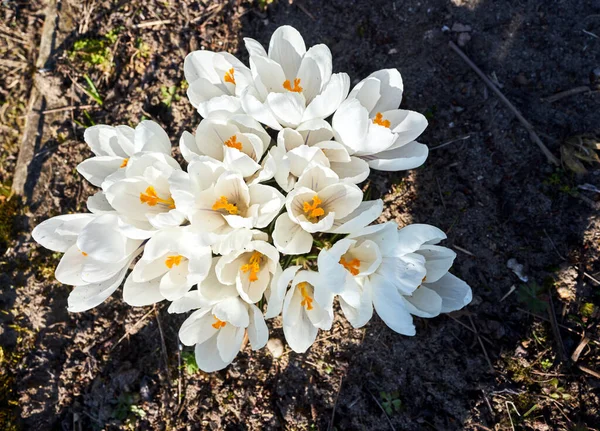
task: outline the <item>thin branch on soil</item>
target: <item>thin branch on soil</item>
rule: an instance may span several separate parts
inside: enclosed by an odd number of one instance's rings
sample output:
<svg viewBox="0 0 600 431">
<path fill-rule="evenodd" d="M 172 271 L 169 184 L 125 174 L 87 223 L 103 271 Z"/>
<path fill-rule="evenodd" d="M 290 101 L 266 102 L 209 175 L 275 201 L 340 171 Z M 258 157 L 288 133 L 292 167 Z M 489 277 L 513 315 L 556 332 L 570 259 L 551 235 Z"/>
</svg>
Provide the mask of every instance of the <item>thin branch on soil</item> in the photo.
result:
<svg viewBox="0 0 600 431">
<path fill-rule="evenodd" d="M 600 39 L 600 36 L 596 35 L 596 34 L 591 32 L 584 29 L 582 29 L 582 31 L 583 33 L 593 37 L 597 39 Z"/>
<path fill-rule="evenodd" d="M 436 181 L 442 205 L 443 205 L 444 209 L 446 209 L 446 205 L 444 200 L 441 188 L 439 181 L 439 180 L 436 176 Z"/>
<path fill-rule="evenodd" d="M 450 48 L 456 52 L 476 73 L 490 88 L 510 110 L 514 113 L 517 118 L 529 133 L 530 137 L 538 146 L 547 158 L 550 163 L 559 166 L 560 164 L 559 160 L 554 156 L 541 140 L 535 131 L 533 126 L 526 120 L 520 112 L 504 95 L 498 88 L 469 58 L 454 42 L 450 41 L 449 44 Z"/>
<path fill-rule="evenodd" d="M 161 345 L 163 358 L 167 380 L 166 378 L 169 388 L 171 388 L 171 382 L 168 363 L 168 358 L 165 340 L 164 335 L 159 317 L 158 310 L 155 303 L 153 307 L 155 317 L 159 331 L 161 341 Z"/>
<path fill-rule="evenodd" d="M 559 354 L 560 359 L 563 363 L 566 359 L 566 355 L 564 346 L 558 325 L 558 323 L 554 309 L 552 297 L 553 296 L 549 295 L 549 300 L 547 304 L 548 313 L 550 317 L 550 322 L 552 327 L 556 342 Z"/>
<path fill-rule="evenodd" d="M 316 19 L 314 15 L 310 13 L 306 7 L 298 1 L 297 0 L 296 4 L 301 11 L 303 12 L 314 21 L 316 21 Z"/>
<path fill-rule="evenodd" d="M 578 365 L 578 368 L 582 371 L 598 379 L 600 379 L 600 373 L 599 373 L 596 371 L 586 367 L 582 365 Z"/>
<path fill-rule="evenodd" d="M 466 135 L 459 137 L 434 147 L 428 149 L 431 151 L 442 148 L 457 142 L 465 140 L 471 138 L 471 135 Z"/>
<path fill-rule="evenodd" d="M 126 338 L 135 330 L 136 330 L 141 323 L 154 311 L 150 310 L 136 322 L 134 326 L 127 331 L 117 342 L 111 349 L 110 352 L 111 352 Z"/>
<path fill-rule="evenodd" d="M 177 396 L 178 402 L 178 407 L 181 405 L 182 401 L 182 382 L 183 378 L 182 367 L 181 353 L 182 349 L 182 345 L 179 341 L 178 344 L 178 375 L 179 373 L 178 382 L 178 388 L 177 386 L 178 394 L 177 392 L 178 398 Z"/>
<path fill-rule="evenodd" d="M 138 29 L 143 28 L 156 26 L 169 24 L 173 21 L 169 20 L 157 20 L 153 21 L 143 22 L 134 26 L 134 28 Z"/>
<path fill-rule="evenodd" d="M 452 247 L 470 256 L 475 257 L 475 255 L 471 252 L 455 244 L 450 247 Z"/>
<path fill-rule="evenodd" d="M 456 318 L 449 314 L 446 315 L 446 316 L 452 319 L 456 322 L 462 326 L 466 329 L 477 335 L 478 334 L 477 331 L 465 324 Z M 480 335 L 481 338 L 488 343 L 493 346 L 494 344 L 486 337 L 482 335 Z"/>
<path fill-rule="evenodd" d="M 366 388 L 367 391 L 384 414 L 389 424 L 390 428 L 394 431 L 395 431 L 395 428 L 392 423 L 390 418 L 385 410 L 373 394 L 367 389 Z"/>
<path fill-rule="evenodd" d="M 556 246 L 554 242 L 549 235 L 545 229 L 542 230 L 550 242 L 554 250 L 560 259 L 564 260 L 568 260 L 566 258 L 561 255 Z"/>
<path fill-rule="evenodd" d="M 543 98 L 540 100 L 547 102 L 552 103 L 569 96 L 581 93 L 585 93 L 591 91 L 590 87 L 586 86 L 580 86 L 571 89 L 554 94 L 554 95 Z"/>
<path fill-rule="evenodd" d="M 516 290 L 516 286 L 514 285 L 512 285 L 509 291 L 501 298 L 499 302 L 502 302 Z"/>
<path fill-rule="evenodd" d="M 340 378 L 340 381 L 339 385 L 334 404 L 332 412 L 332 414 L 328 427 L 328 431 L 330 431 L 333 429 L 333 425 L 337 406 L 339 397 L 343 383 L 343 374 Z"/>
<path fill-rule="evenodd" d="M 74 105 L 73 105 L 65 107 L 52 109 L 42 111 L 43 114 L 58 113 L 58 112 L 71 111 L 81 109 L 90 109 L 95 107 L 98 105 L 80 105 L 76 106 Z"/>
<path fill-rule="evenodd" d="M 490 370 L 492 374 L 495 374 L 495 370 L 489 356 L 481 338 L 474 324 L 473 319 L 469 316 L 468 316 L 472 327 L 475 332 L 476 335 L 479 343 L 482 349 L 489 366 Z"/>
<path fill-rule="evenodd" d="M 586 347 L 590 340 L 584 334 L 582 339 L 577 347 L 571 356 L 571 360 L 574 362 L 577 362 L 584 348 Z"/>
</svg>

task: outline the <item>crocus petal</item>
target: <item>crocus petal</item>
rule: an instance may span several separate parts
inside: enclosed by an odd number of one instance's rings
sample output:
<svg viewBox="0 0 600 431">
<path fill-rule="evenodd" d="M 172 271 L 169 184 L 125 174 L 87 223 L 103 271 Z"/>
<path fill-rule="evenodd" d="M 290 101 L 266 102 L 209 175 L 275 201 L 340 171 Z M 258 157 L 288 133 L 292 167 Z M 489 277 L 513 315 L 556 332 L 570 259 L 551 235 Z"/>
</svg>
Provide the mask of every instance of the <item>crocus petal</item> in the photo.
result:
<svg viewBox="0 0 600 431">
<path fill-rule="evenodd" d="M 77 166 L 77 171 L 93 185 L 100 187 L 107 177 L 116 171 L 120 169 L 125 159 L 121 157 L 113 156 L 99 156 L 86 159 Z"/>
<path fill-rule="evenodd" d="M 352 212 L 345 217 L 335 220 L 332 229 L 328 232 L 335 233 L 341 233 L 346 234 L 354 232 L 360 233 L 361 229 L 368 225 L 379 217 L 383 210 L 383 201 L 379 199 L 378 200 L 366 201 L 361 202 L 359 206 Z"/>
<path fill-rule="evenodd" d="M 58 216 L 45 220 L 34 228 L 32 232 L 32 236 L 34 240 L 44 247 L 53 251 L 60 252 L 65 252 L 76 243 L 78 235 L 85 226 L 96 217 L 92 214 L 70 214 Z"/>
<path fill-rule="evenodd" d="M 436 282 L 424 284 L 430 289 L 434 290 L 442 299 L 441 313 L 447 313 L 458 310 L 469 304 L 472 300 L 472 289 L 462 280 L 450 273 L 446 274 Z"/>
<path fill-rule="evenodd" d="M 426 145 L 413 141 L 401 147 L 369 156 L 362 157 L 368 162 L 369 166 L 373 169 L 384 171 L 398 171 L 414 169 L 422 165 L 426 160 L 428 156 L 429 150 Z"/>
<path fill-rule="evenodd" d="M 400 74 L 397 69 L 384 69 L 372 73 L 368 78 L 377 78 L 380 82 L 380 97 L 373 109 L 374 112 L 383 112 L 398 108 L 402 100 L 403 90 L 403 82 Z"/>
<path fill-rule="evenodd" d="M 312 235 L 304 230 L 300 225 L 293 222 L 287 213 L 283 213 L 277 218 L 273 233 L 273 242 L 278 251 L 284 254 L 293 255 L 297 255 L 307 253 L 311 250 L 313 242 Z"/>
<path fill-rule="evenodd" d="M 241 348 L 243 341 L 245 330 L 245 328 L 240 328 L 230 324 L 226 324 L 223 328 L 220 329 L 217 335 L 217 346 L 221 359 L 226 363 L 231 363 Z"/>
<path fill-rule="evenodd" d="M 265 322 L 265 318 L 260 310 L 257 306 L 251 304 L 248 306 L 249 310 L 249 319 L 250 317 L 249 325 L 247 329 L 248 337 L 253 351 L 254 350 L 258 350 L 264 347 L 268 341 L 269 335 L 268 328 Z"/>
<path fill-rule="evenodd" d="M 273 278 L 267 299 L 267 309 L 265 314 L 265 318 L 273 318 L 277 316 L 281 313 L 286 291 L 289 284 L 293 279 L 301 266 L 297 265 L 294 265 L 287 268 L 282 272 Z"/>
<path fill-rule="evenodd" d="M 133 280 L 132 273 L 126 279 L 123 289 L 123 299 L 128 305 L 135 306 L 145 306 L 154 304 L 165 299 L 161 293 L 159 288 L 160 284 L 160 278 L 145 282 L 137 282 Z"/>
<path fill-rule="evenodd" d="M 411 296 L 404 296 L 406 308 L 411 314 L 421 317 L 428 318 L 434 317 L 440 314 L 442 305 L 442 298 L 433 290 L 423 286 L 421 286 L 416 290 L 415 290 Z"/>
<path fill-rule="evenodd" d="M 427 272 L 426 279 L 427 282 L 435 282 L 448 272 L 456 256 L 456 253 L 448 248 L 434 245 L 424 245 L 416 252 L 426 258 L 425 267 Z"/>
<path fill-rule="evenodd" d="M 395 250 L 397 256 L 417 251 L 424 244 L 428 244 L 433 245 L 438 243 L 446 238 L 446 234 L 437 227 L 425 224 L 411 224 L 400 229 L 397 233 L 398 245 Z"/>
<path fill-rule="evenodd" d="M 324 88 L 322 92 L 313 99 L 306 108 L 303 114 L 302 123 L 315 119 L 323 119 L 329 116 L 338 109 L 348 94 L 350 82 L 349 76 L 345 73 L 336 73 L 331 76 L 331 78 Z"/>
<path fill-rule="evenodd" d="M 214 372 L 223 369 L 228 366 L 231 361 L 227 362 L 223 361 L 220 355 L 219 350 L 217 345 L 218 335 L 215 335 L 201 344 L 196 344 L 195 351 L 195 356 L 198 367 L 205 372 Z"/>
<path fill-rule="evenodd" d="M 97 306 L 106 300 L 121 284 L 127 272 L 128 266 L 127 264 L 124 268 L 119 271 L 116 275 L 109 279 L 100 283 L 90 284 L 77 286 L 69 295 L 67 308 L 69 312 L 79 312 L 86 311 Z"/>
<path fill-rule="evenodd" d="M 306 52 L 306 46 L 300 33 L 294 28 L 290 26 L 280 26 L 273 34 L 270 40 L 268 52 L 269 57 L 281 65 L 285 73 L 287 79 L 292 80 L 296 77 L 303 57 Z"/>
<path fill-rule="evenodd" d="M 230 322 L 233 326 L 246 328 L 249 323 L 249 319 L 246 305 L 239 298 L 233 297 L 235 298 L 227 298 L 215 305 L 212 312 L 220 321 Z"/>
<path fill-rule="evenodd" d="M 156 123 L 149 120 L 144 120 L 135 129 L 134 148 L 135 152 L 148 151 L 153 151 L 166 154 L 171 154 L 171 144 L 167 133 Z"/>
<path fill-rule="evenodd" d="M 386 325 L 396 332 L 408 336 L 414 336 L 416 332 L 413 322 L 413 318 L 405 308 L 403 299 L 397 289 L 384 277 L 374 274 L 370 278 L 373 295 L 373 304 L 376 312 Z"/>
</svg>

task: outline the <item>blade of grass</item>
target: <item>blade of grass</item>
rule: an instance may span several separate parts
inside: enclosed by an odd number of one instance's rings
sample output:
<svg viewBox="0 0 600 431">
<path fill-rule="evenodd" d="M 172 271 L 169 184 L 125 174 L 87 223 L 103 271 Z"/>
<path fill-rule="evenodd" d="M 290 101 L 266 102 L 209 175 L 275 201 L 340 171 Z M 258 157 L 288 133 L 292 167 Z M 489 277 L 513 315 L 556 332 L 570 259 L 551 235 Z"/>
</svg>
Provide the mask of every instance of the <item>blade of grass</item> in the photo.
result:
<svg viewBox="0 0 600 431">
<path fill-rule="evenodd" d="M 91 79 L 86 73 L 83 78 L 86 80 L 88 87 L 85 91 L 91 97 L 101 106 L 103 105 L 103 100 L 98 91 L 95 85 Z"/>
</svg>

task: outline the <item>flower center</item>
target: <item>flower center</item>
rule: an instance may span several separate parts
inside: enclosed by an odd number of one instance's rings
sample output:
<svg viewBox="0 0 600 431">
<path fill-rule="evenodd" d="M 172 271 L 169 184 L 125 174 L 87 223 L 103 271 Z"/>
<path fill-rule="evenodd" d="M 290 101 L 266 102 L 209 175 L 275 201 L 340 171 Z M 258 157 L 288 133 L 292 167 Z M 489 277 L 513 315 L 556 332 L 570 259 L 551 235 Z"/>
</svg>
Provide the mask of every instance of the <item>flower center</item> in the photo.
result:
<svg viewBox="0 0 600 431">
<path fill-rule="evenodd" d="M 249 281 L 252 282 L 259 280 L 257 275 L 260 270 L 260 265 L 262 257 L 262 254 L 257 251 L 254 251 L 249 260 L 248 263 L 241 266 L 240 270 L 245 273 L 249 271 L 250 272 L 249 277 Z"/>
<path fill-rule="evenodd" d="M 307 283 L 305 282 L 300 282 L 302 283 L 298 283 L 297 287 L 298 287 L 302 296 L 301 306 L 306 307 L 306 310 L 312 310 L 313 308 L 312 301 L 313 303 L 313 298 L 311 298 L 307 290 Z"/>
<path fill-rule="evenodd" d="M 283 83 L 283 88 L 291 92 L 297 92 L 299 93 L 303 91 L 303 89 L 300 85 L 301 80 L 299 79 L 301 78 L 296 78 L 295 77 L 294 82 L 292 87 L 290 80 L 285 80 Z"/>
<path fill-rule="evenodd" d="M 238 136 L 234 135 L 224 142 L 224 144 L 225 146 L 236 149 L 239 151 L 243 150 L 242 149 L 242 145 L 241 142 L 237 141 L 237 137 Z"/>
<path fill-rule="evenodd" d="M 213 314 L 213 316 L 215 320 L 215 324 L 214 322 L 211 326 L 218 330 L 219 329 L 224 328 L 222 327 L 226 326 L 226 322 L 224 321 L 222 321 L 215 316 Z"/>
<path fill-rule="evenodd" d="M 178 266 L 181 262 L 183 257 L 182 255 L 172 255 L 167 257 L 165 261 L 165 265 L 170 269 L 174 266 Z"/>
<path fill-rule="evenodd" d="M 312 200 L 312 204 L 307 201 L 303 202 L 303 210 L 307 215 L 307 219 L 317 219 L 325 214 L 324 209 L 319 206 L 323 203 L 316 194 Z"/>
<path fill-rule="evenodd" d="M 229 203 L 227 198 L 224 196 L 222 196 L 213 204 L 212 209 L 216 211 L 220 210 L 224 210 L 228 212 L 229 214 L 233 215 L 237 215 L 238 213 L 238 209 L 236 205 Z"/>
<path fill-rule="evenodd" d="M 390 128 L 391 124 L 389 120 L 385 120 L 381 112 L 378 112 L 373 120 L 373 123 L 387 128 Z"/>
<path fill-rule="evenodd" d="M 342 257 L 339 262 L 342 266 L 343 266 L 354 276 L 358 275 L 359 271 L 360 261 L 356 258 L 349 261 L 346 261 L 344 257 Z"/>
<path fill-rule="evenodd" d="M 126 158 L 125 158 L 120 166 L 120 168 L 123 168 L 127 166 L 128 164 L 128 160 L 130 159 Z"/>
<path fill-rule="evenodd" d="M 228 82 L 235 85 L 236 84 L 234 76 L 234 68 L 231 68 L 225 73 L 224 78 L 224 82 Z"/>
<path fill-rule="evenodd" d="M 170 209 L 174 209 L 175 205 L 174 200 L 170 197 L 167 199 L 161 199 L 157 194 L 153 186 L 149 186 L 143 193 L 140 193 L 140 202 L 145 203 L 150 206 L 154 206 L 160 203 L 160 204 L 167 205 Z"/>
</svg>

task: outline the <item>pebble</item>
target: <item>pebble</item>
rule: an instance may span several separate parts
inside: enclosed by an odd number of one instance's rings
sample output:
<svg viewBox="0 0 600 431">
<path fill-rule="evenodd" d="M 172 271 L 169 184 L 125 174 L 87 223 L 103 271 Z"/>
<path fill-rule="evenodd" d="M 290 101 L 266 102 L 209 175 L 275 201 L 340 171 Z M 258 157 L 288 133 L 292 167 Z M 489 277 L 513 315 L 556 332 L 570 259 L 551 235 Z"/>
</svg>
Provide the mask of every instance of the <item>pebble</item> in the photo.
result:
<svg viewBox="0 0 600 431">
<path fill-rule="evenodd" d="M 273 338 L 268 341 L 266 346 L 269 351 L 274 358 L 278 358 L 282 356 L 284 351 L 283 343 L 279 339 L 275 338 Z"/>
<path fill-rule="evenodd" d="M 471 37 L 469 33 L 463 32 L 464 33 L 459 33 L 458 37 L 457 42 L 460 47 L 464 47 L 471 39 Z"/>
<path fill-rule="evenodd" d="M 460 33 L 463 32 L 471 32 L 472 28 L 472 27 L 468 25 L 464 25 L 460 23 L 454 23 L 451 30 L 454 32 Z"/>
</svg>

